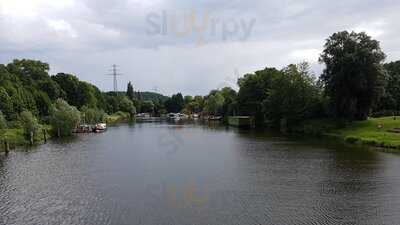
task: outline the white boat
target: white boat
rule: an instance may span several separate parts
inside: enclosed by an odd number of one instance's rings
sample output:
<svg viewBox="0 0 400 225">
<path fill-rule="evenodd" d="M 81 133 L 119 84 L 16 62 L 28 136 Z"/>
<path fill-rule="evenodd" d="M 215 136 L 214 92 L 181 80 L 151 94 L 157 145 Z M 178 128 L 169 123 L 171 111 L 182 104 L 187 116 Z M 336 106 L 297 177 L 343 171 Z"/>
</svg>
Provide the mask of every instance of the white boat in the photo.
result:
<svg viewBox="0 0 400 225">
<path fill-rule="evenodd" d="M 104 123 L 99 123 L 95 125 L 94 132 L 99 133 L 99 132 L 103 132 L 107 129 L 107 125 Z"/>
<path fill-rule="evenodd" d="M 182 120 L 183 119 L 187 119 L 188 117 L 187 115 L 180 113 L 169 113 L 168 115 L 168 119 L 176 121 Z"/>
</svg>

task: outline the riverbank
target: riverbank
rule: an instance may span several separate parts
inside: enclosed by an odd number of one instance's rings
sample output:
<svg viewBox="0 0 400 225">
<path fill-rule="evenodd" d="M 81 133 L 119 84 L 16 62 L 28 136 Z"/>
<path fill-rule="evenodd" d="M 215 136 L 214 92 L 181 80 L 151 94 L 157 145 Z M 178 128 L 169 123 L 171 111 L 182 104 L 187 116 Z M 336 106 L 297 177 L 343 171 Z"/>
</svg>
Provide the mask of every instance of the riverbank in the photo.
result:
<svg viewBox="0 0 400 225">
<path fill-rule="evenodd" d="M 10 148 L 13 149 L 19 146 L 27 146 L 30 144 L 29 140 L 25 137 L 24 132 L 22 128 L 10 128 L 6 129 L 0 130 L 0 152 L 5 152 L 5 146 L 4 142 L 7 142 Z M 129 113 L 119 112 L 111 115 L 106 116 L 106 122 L 111 125 L 114 124 L 127 122 L 131 121 Z M 40 144 L 45 142 L 44 138 L 43 129 L 46 131 L 46 139 L 50 139 L 52 132 L 52 127 L 49 125 L 41 125 L 41 128 L 34 137 L 34 144 Z"/>
<path fill-rule="evenodd" d="M 304 122 L 293 130 L 295 132 L 300 132 L 313 135 L 337 138 L 347 143 L 377 147 L 400 150 L 400 133 L 395 129 L 400 128 L 400 117 L 384 117 L 380 118 L 371 118 L 365 121 L 356 121 L 339 127 L 333 120 L 313 120 Z"/>
<path fill-rule="evenodd" d="M 120 112 L 115 113 L 111 115 L 107 115 L 105 119 L 107 124 L 110 125 L 116 124 L 119 123 L 129 122 L 131 119 L 131 117 L 129 113 L 127 113 L 119 111 Z"/>
<path fill-rule="evenodd" d="M 25 137 L 24 132 L 22 128 L 9 128 L 11 129 L 6 129 L 0 130 L 0 152 L 1 152 L 5 151 L 5 147 L 4 142 L 8 143 L 10 148 L 12 149 L 18 146 L 26 146 L 30 144 L 29 140 Z M 52 129 L 50 125 L 42 125 L 42 127 L 37 133 L 34 137 L 34 143 L 36 144 L 40 144 L 45 142 L 45 139 L 43 131 L 44 129 L 46 133 L 46 140 L 50 139 L 51 137 L 51 129 Z"/>
</svg>

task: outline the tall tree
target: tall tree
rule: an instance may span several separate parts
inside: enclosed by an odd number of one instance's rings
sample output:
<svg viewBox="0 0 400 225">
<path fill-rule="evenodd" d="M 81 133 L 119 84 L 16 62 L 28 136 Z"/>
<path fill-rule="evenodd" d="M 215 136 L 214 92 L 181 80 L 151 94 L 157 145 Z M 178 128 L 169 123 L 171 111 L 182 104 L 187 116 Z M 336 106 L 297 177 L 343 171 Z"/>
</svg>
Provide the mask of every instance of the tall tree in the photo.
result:
<svg viewBox="0 0 400 225">
<path fill-rule="evenodd" d="M 128 98 L 132 101 L 134 98 L 134 91 L 133 86 L 129 80 L 127 87 L 127 92 L 126 94 Z"/>
<path fill-rule="evenodd" d="M 264 70 L 258 71 L 253 74 L 248 74 L 238 80 L 238 85 L 240 88 L 238 94 L 238 102 L 240 114 L 243 115 L 254 116 L 256 125 L 262 125 L 265 119 L 264 117 L 262 103 L 266 99 L 268 95 L 268 91 L 271 87 L 273 79 L 278 76 L 281 76 L 282 72 L 274 68 L 265 68 Z"/>
<path fill-rule="evenodd" d="M 332 106 L 333 112 L 336 117 L 359 120 L 366 120 L 372 106 L 383 90 L 384 71 L 381 62 L 385 59 L 385 55 L 381 49 L 378 41 L 374 40 L 364 32 L 359 33 L 343 31 L 332 35 L 327 39 L 324 50 L 319 61 L 325 63 L 326 67 L 321 77 L 321 79 L 325 87 L 325 92 L 329 99 Z"/>
<path fill-rule="evenodd" d="M 387 113 L 391 111 L 393 114 L 393 111 L 400 111 L 400 61 L 395 61 L 397 62 L 391 62 L 383 65 L 387 72 L 386 76 L 385 91 L 385 92 L 381 99 L 378 101 L 375 107 L 374 111 L 379 113 L 380 112 L 387 111 Z"/>
<path fill-rule="evenodd" d="M 184 105 L 184 101 L 183 97 L 181 93 L 177 93 L 177 94 L 170 96 L 172 97 L 165 102 L 165 108 L 166 108 L 168 112 L 172 112 L 175 113 L 179 112 L 183 109 Z"/>
<path fill-rule="evenodd" d="M 275 78 L 272 83 L 271 87 L 268 92 L 268 96 L 264 102 L 264 110 L 267 119 L 275 123 L 275 125 L 280 125 L 283 119 L 286 125 L 292 125 L 301 120 L 315 116 L 319 116 L 316 114 L 321 98 L 321 92 L 312 73 L 310 71 L 307 63 L 303 63 L 298 65 L 290 65 L 282 70 L 282 75 Z"/>
</svg>

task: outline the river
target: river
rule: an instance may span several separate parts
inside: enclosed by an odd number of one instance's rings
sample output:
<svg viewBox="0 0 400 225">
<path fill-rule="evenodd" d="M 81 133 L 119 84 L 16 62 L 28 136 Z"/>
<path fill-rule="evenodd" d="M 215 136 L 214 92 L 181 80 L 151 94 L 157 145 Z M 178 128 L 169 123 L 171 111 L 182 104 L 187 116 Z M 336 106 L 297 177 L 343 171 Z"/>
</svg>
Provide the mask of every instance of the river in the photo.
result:
<svg viewBox="0 0 400 225">
<path fill-rule="evenodd" d="M 191 124 L 145 123 L 110 127 L 106 133 L 81 135 L 71 140 L 55 141 L 27 150 L 12 151 L 8 156 L 0 156 L 0 225 L 66 224 L 83 225 L 125 225 L 146 224 L 150 225 L 255 224 L 289 225 L 294 224 L 358 224 L 362 225 L 399 224 L 400 218 L 400 155 L 359 148 L 352 148 L 337 144 L 324 144 L 322 140 L 298 140 L 266 132 Z"/>
</svg>

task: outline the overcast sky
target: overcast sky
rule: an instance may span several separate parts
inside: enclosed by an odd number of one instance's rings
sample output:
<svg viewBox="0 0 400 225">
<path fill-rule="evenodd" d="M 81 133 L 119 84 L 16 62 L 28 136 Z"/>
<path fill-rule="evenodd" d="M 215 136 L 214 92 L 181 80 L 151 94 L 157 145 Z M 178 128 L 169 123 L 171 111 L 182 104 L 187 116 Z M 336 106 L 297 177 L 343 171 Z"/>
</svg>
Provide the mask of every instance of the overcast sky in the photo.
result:
<svg viewBox="0 0 400 225">
<path fill-rule="evenodd" d="M 111 77 L 106 76 L 112 64 L 117 64 L 123 76 L 119 77 L 119 90 L 125 90 L 127 81 L 132 81 L 136 90 L 147 91 L 157 91 L 167 95 L 178 92 L 204 95 L 211 89 L 235 85 L 237 76 L 272 66 L 280 68 L 290 63 L 297 63 L 305 60 L 312 63 L 314 72 L 318 75 L 322 67 L 317 61 L 326 38 L 334 32 L 345 30 L 365 31 L 378 40 L 388 57 L 388 61 L 400 59 L 400 25 L 400 2 L 396 0 L 281 0 L 277 1 L 201 0 L 180 0 L 176 1 L 154 0 L 0 0 L 0 63 L 7 63 L 16 58 L 38 59 L 50 64 L 52 74 L 60 72 L 71 73 L 86 81 L 93 83 L 103 90 L 111 90 L 113 86 Z"/>
</svg>

